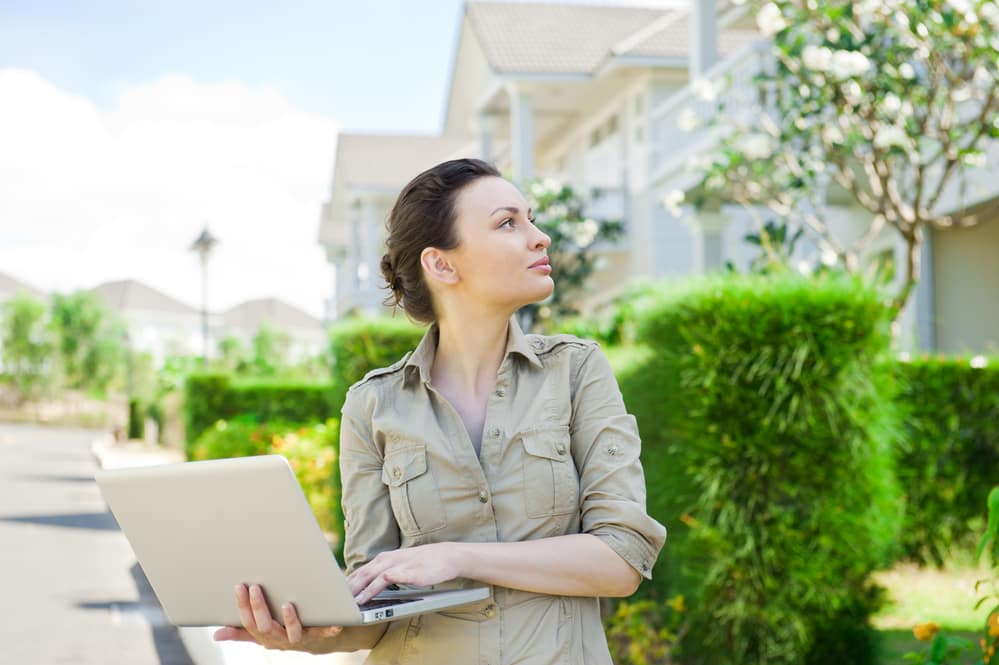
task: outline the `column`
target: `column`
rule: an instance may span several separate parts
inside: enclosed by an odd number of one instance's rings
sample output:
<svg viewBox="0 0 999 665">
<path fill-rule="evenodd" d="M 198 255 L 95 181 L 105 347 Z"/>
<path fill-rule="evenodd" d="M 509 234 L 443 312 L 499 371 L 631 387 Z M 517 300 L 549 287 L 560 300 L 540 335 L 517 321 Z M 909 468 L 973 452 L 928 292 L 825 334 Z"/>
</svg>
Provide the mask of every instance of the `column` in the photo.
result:
<svg viewBox="0 0 999 665">
<path fill-rule="evenodd" d="M 496 117 L 489 113 L 482 112 L 477 115 L 474 124 L 474 132 L 478 136 L 479 148 L 479 157 L 483 160 L 489 162 L 493 162 L 495 158 L 495 139 Z"/>
<path fill-rule="evenodd" d="M 689 77 L 691 81 L 700 76 L 718 60 L 717 43 L 718 24 L 716 0 L 693 0 L 690 4 L 691 8 L 690 27 L 690 41 L 692 46 L 689 58 Z"/>
<path fill-rule="evenodd" d="M 378 214 L 376 202 L 372 196 L 365 196 L 361 201 L 361 215 L 362 249 L 363 264 L 367 267 L 362 281 L 363 299 L 361 305 L 366 312 L 372 314 L 377 314 L 381 307 L 381 301 L 384 296 L 383 292 L 378 288 L 382 281 L 380 266 L 382 252 L 379 251 Z"/>
<path fill-rule="evenodd" d="M 522 184 L 534 179 L 534 156 L 533 113 L 531 97 L 512 83 L 507 89 L 510 105 L 510 138 L 512 171 L 513 179 L 516 184 Z"/>
</svg>

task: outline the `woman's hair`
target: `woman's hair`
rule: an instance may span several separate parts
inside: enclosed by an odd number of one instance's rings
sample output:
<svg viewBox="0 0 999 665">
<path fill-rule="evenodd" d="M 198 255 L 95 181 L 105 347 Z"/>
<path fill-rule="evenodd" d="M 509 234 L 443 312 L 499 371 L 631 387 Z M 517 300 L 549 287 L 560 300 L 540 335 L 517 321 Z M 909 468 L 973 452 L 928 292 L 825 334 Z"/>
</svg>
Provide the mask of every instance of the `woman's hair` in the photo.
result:
<svg viewBox="0 0 999 665">
<path fill-rule="evenodd" d="M 428 324 L 436 320 L 430 291 L 424 278 L 421 263 L 421 253 L 427 246 L 447 250 L 458 246 L 455 203 L 458 193 L 467 185 L 478 178 L 490 176 L 501 177 L 499 171 L 489 163 L 478 159 L 465 158 L 443 162 L 417 175 L 401 191 L 390 213 L 387 223 L 386 251 L 381 260 L 381 271 L 391 292 L 384 302 L 389 306 L 401 306 L 411 319 Z"/>
</svg>

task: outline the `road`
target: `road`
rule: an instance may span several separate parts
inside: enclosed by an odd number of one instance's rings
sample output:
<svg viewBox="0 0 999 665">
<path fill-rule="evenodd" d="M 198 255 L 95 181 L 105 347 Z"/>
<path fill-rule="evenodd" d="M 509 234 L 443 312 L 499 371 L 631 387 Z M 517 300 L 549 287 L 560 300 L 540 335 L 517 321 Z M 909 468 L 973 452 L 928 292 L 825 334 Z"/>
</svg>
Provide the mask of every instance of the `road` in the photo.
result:
<svg viewBox="0 0 999 665">
<path fill-rule="evenodd" d="M 97 466 L 89 447 L 99 430 L 0 424 L 0 588 L 3 594 L 0 627 L 0 662 L 22 665 L 104 665 L 122 663 L 133 665 L 193 665 L 176 630 L 168 624 L 127 542 L 107 508 L 92 477 Z"/>
</svg>

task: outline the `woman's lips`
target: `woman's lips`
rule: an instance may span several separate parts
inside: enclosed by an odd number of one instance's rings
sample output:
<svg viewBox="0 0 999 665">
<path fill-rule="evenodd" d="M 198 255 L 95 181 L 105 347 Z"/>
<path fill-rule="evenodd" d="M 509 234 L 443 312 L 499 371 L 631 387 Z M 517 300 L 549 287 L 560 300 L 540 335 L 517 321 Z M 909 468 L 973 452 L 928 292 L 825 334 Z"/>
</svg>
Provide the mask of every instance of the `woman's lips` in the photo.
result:
<svg viewBox="0 0 999 665">
<path fill-rule="evenodd" d="M 549 263 L 548 257 L 546 256 L 541 259 L 530 266 L 529 269 L 541 270 L 547 273 L 550 273 L 552 269 Z"/>
</svg>

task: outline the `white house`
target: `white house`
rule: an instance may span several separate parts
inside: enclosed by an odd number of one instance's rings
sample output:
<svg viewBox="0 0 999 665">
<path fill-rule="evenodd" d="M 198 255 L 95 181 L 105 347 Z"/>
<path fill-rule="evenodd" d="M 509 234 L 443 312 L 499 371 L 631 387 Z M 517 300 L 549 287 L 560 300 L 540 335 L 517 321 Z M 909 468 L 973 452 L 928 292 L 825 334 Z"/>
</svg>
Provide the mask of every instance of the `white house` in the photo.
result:
<svg viewBox="0 0 999 665">
<path fill-rule="evenodd" d="M 478 156 L 492 161 L 519 183 L 538 176 L 564 180 L 580 191 L 602 191 L 603 216 L 625 218 L 628 233 L 615 247 L 603 248 L 608 267 L 595 276 L 582 304 L 589 308 L 614 297 L 630 279 L 688 275 L 720 268 L 727 260 L 744 269 L 756 252 L 742 238 L 755 228 L 748 212 L 729 205 L 714 213 L 685 206 L 677 218 L 661 204 L 667 192 L 688 190 L 696 183 L 688 165 L 712 145 L 708 132 L 681 129 L 682 114 L 706 115 L 710 103 L 699 96 L 697 79 L 731 73 L 736 83 L 725 93 L 737 103 L 755 93 L 749 78 L 766 62 L 767 50 L 747 7 L 714 0 L 699 0 L 674 9 L 467 0 L 452 63 L 441 135 L 421 138 L 418 149 L 410 137 L 341 135 L 335 162 L 332 193 L 321 217 L 319 237 L 337 271 L 329 319 L 353 308 L 377 312 L 386 292 L 378 290 L 377 258 L 381 256 L 384 220 L 398 190 L 422 168 L 454 156 Z M 999 268 L 994 257 L 999 249 L 999 223 L 995 223 L 999 180 L 982 171 L 967 189 L 965 203 L 976 207 L 984 223 L 973 229 L 932 234 L 924 249 L 924 279 L 903 316 L 901 340 L 906 347 L 949 351 L 999 351 Z M 847 231 L 865 224 L 869 214 L 849 205 L 846 195 L 829 189 L 830 218 Z M 901 266 L 902 243 L 887 232 L 872 247 L 872 254 L 892 253 Z M 803 241 L 802 257 L 816 261 L 815 246 Z M 956 192 L 942 201 L 943 211 L 958 207 Z M 365 173 L 377 186 L 354 174 Z"/>
</svg>

